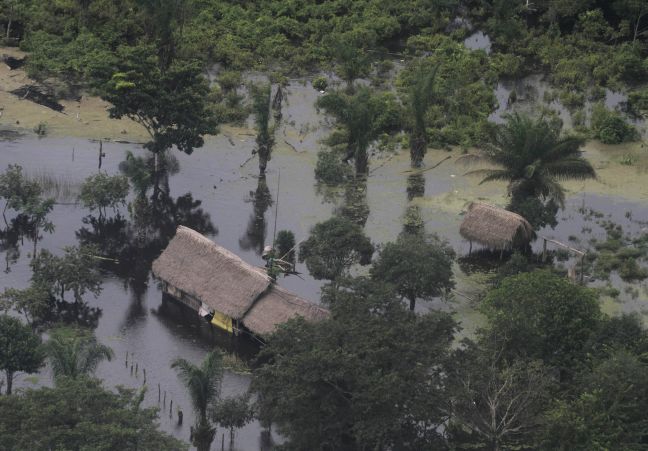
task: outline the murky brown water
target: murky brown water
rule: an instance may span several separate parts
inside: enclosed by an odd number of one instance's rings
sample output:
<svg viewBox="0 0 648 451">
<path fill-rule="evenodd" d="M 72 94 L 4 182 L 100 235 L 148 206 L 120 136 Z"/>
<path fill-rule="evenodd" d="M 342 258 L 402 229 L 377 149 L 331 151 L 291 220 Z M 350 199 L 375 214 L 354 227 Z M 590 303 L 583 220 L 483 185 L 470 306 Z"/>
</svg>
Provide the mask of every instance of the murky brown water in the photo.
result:
<svg viewBox="0 0 648 451">
<path fill-rule="evenodd" d="M 163 429 L 188 442 L 193 417 L 185 391 L 169 366 L 172 359 L 181 356 L 197 363 L 212 347 L 235 348 L 245 357 L 252 353 L 245 343 L 234 346 L 230 338 L 202 324 L 196 315 L 163 298 L 160 290 L 149 274 L 150 260 L 158 254 L 178 222 L 197 228 L 250 263 L 261 266 L 260 249 L 271 240 L 278 197 L 277 229 L 291 229 L 300 241 L 314 224 L 328 218 L 346 197 L 343 192 L 337 204 L 328 202 L 315 188 L 313 169 L 325 120 L 311 107 L 318 93 L 309 86 L 293 82 L 284 115 L 287 126 L 278 133 L 277 148 L 269 164 L 266 187 L 259 183 L 256 159 L 241 167 L 254 145 L 254 134 L 248 130 L 226 128 L 190 156 L 176 153 L 181 170 L 169 180 L 169 198 L 164 201 L 164 216 L 156 224 L 161 236 L 149 246 L 119 249 L 122 265 L 106 265 L 103 291 L 97 299 L 88 298 L 90 306 L 102 309 L 95 334 L 114 349 L 116 358 L 99 366 L 98 375 L 108 385 L 141 386 L 146 368 L 148 389 L 146 404 L 158 405 L 157 384 L 168 394 L 160 422 Z M 376 244 L 392 240 L 402 231 L 405 212 L 419 214 L 427 232 L 435 232 L 449 240 L 461 256 L 469 250 L 458 234 L 461 212 L 467 203 L 478 198 L 503 205 L 505 189 L 501 184 L 479 185 L 477 180 L 462 176 L 467 168 L 454 163 L 460 152 L 430 151 L 425 160 L 428 168 L 448 157 L 438 168 L 423 172 L 413 181 L 406 152 L 374 162 L 366 189 L 349 194 L 367 198 L 366 232 Z M 571 234 L 580 234 L 586 220 L 577 212 L 583 205 L 604 212 L 629 230 L 640 231 L 640 220 L 648 220 L 648 204 L 642 190 L 642 176 L 638 168 L 619 167 L 614 151 L 595 149 L 591 155 L 607 165 L 602 165 L 601 181 L 584 186 L 569 184 L 572 195 L 556 229 L 542 233 L 565 242 Z M 43 138 L 13 135 L 0 142 L 0 170 L 12 163 L 21 164 L 29 174 L 44 174 L 65 181 L 73 192 L 87 175 L 98 171 L 98 143 L 80 138 Z M 85 209 L 66 199 L 50 215 L 57 229 L 37 244 L 56 253 L 66 246 L 97 238 Z M 471 301 L 484 287 L 483 274 L 466 275 L 457 267 L 457 296 L 453 302 L 419 302 L 417 309 L 443 308 L 455 312 L 468 335 L 482 322 Z M 32 244 L 27 241 L 13 250 L 0 247 L 0 263 L 8 259 L 8 271 L 0 274 L 0 289 L 27 286 L 30 277 L 29 256 Z M 321 283 L 312 279 L 303 265 L 297 265 L 302 277 L 283 278 L 278 283 L 312 300 L 318 300 Z M 144 153 L 137 145 L 105 143 L 101 170 L 114 175 L 127 150 Z M 261 448 L 261 429 L 255 422 L 238 432 L 234 449 L 255 450 Z M 624 201 L 617 190 L 610 196 L 605 177 L 618 178 L 618 170 L 639 187 Z M 223 396 L 246 391 L 250 378 L 228 372 L 223 384 Z M 617 310 L 642 312 L 648 295 L 635 298 L 620 297 Z M 169 416 L 169 400 L 185 412 L 185 425 L 179 428 Z M 138 378 L 124 365 L 127 351 L 139 367 Z M 36 383 L 50 383 L 49 373 L 44 370 Z M 117 238 L 129 228 L 115 225 Z M 19 386 L 29 386 L 31 379 L 22 377 Z M 631 209 L 635 223 L 624 216 Z M 128 213 L 122 208 L 122 216 L 128 221 Z"/>
</svg>

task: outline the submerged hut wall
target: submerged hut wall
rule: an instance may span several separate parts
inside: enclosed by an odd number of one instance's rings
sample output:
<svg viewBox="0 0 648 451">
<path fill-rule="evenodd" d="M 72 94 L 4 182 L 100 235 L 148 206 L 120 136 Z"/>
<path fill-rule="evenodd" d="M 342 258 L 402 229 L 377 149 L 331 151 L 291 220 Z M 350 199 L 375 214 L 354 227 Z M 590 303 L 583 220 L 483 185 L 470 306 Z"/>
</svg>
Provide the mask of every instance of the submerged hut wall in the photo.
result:
<svg viewBox="0 0 648 451">
<path fill-rule="evenodd" d="M 478 202 L 471 203 L 460 227 L 460 235 L 471 242 L 476 242 L 489 248 L 497 250 L 509 250 L 513 248 L 525 246 L 535 238 L 535 233 L 530 223 L 520 215 L 489 204 Z"/>
</svg>

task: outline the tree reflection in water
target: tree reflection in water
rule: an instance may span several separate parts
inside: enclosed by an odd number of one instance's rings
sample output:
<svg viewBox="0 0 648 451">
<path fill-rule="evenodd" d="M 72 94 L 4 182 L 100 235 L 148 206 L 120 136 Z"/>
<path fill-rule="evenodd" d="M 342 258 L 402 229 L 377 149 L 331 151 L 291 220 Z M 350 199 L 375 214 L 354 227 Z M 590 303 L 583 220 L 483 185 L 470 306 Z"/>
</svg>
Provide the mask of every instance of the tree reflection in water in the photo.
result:
<svg viewBox="0 0 648 451">
<path fill-rule="evenodd" d="M 403 216 L 403 232 L 413 234 L 424 232 L 424 222 L 422 218 L 421 207 L 415 203 L 411 202 L 419 198 L 423 197 L 425 193 L 425 177 L 421 172 L 417 172 L 408 176 L 406 189 L 408 204 Z"/>
<path fill-rule="evenodd" d="M 364 227 L 367 221 L 370 211 L 367 199 L 367 178 L 362 176 L 358 176 L 346 183 L 344 190 L 344 198 L 342 206 L 338 210 L 338 214 L 350 220 L 359 226 Z"/>
<path fill-rule="evenodd" d="M 115 274 L 133 294 L 135 299 L 141 300 L 147 289 L 151 266 L 153 261 L 169 243 L 179 225 L 184 225 L 206 235 L 214 235 L 218 232 L 209 215 L 201 207 L 202 201 L 194 199 L 191 192 L 174 199 L 164 190 L 160 190 L 155 197 L 148 198 L 139 196 L 130 204 L 131 219 L 127 220 L 120 215 L 103 220 L 93 216 L 84 217 L 85 226 L 75 232 L 80 244 L 95 244 L 102 252 L 102 256 L 110 260 L 101 260 L 103 269 Z"/>
<path fill-rule="evenodd" d="M 249 199 L 246 201 L 252 203 L 253 209 L 249 219 L 245 234 L 239 240 L 239 245 L 242 250 L 249 250 L 253 249 L 257 255 L 261 255 L 264 249 L 267 232 L 267 222 L 265 216 L 268 209 L 273 203 L 272 196 L 268 187 L 265 176 L 259 176 L 256 192 L 250 191 Z"/>
</svg>

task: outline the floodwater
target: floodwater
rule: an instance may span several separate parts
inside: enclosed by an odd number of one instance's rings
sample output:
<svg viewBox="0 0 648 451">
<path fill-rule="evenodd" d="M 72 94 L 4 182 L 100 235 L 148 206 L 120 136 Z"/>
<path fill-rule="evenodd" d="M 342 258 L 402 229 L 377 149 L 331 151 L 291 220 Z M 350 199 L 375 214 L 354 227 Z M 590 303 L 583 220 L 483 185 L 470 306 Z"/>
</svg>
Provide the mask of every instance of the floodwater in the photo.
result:
<svg viewBox="0 0 648 451">
<path fill-rule="evenodd" d="M 474 50 L 482 50 L 489 54 L 491 53 L 491 49 L 492 45 L 490 37 L 482 31 L 476 31 L 464 40 L 464 46 L 469 49 Z"/>
<path fill-rule="evenodd" d="M 108 232 L 97 230 L 89 211 L 74 203 L 75 191 L 86 176 L 99 171 L 98 142 L 80 138 L 6 135 L 7 140 L 0 142 L 0 168 L 20 163 L 28 174 L 57 179 L 68 187 L 49 217 L 57 228 L 52 234 L 44 233 L 37 246 L 61 254 L 63 247 L 83 242 L 112 243 L 120 264 L 105 263 L 103 290 L 97 300 L 88 295 L 88 304 L 101 316 L 86 315 L 100 340 L 115 350 L 115 360 L 101 364 L 96 374 L 109 386 L 141 387 L 146 369 L 146 405 L 158 406 L 158 383 L 163 397 L 160 422 L 162 429 L 188 442 L 193 416 L 187 395 L 169 364 L 177 356 L 199 363 L 207 351 L 215 347 L 235 351 L 247 359 L 255 352 L 247 342 L 239 343 L 202 323 L 194 313 L 165 298 L 150 274 L 150 262 L 159 254 L 179 223 L 197 229 L 254 265 L 263 265 L 260 253 L 265 243 L 271 243 L 276 215 L 277 230 L 292 229 L 298 241 L 306 238 L 311 227 L 338 211 L 357 220 L 376 244 L 392 240 L 407 226 L 418 225 L 449 240 L 460 256 L 467 254 L 468 246 L 457 233 L 463 210 L 471 200 L 481 199 L 504 206 L 505 187 L 501 183 L 478 185 L 479 180 L 462 175 L 468 170 L 456 161 L 461 151 L 430 150 L 424 161 L 429 169 L 439 162 L 438 168 L 412 173 L 406 151 L 373 160 L 368 183 L 327 194 L 315 186 L 313 169 L 327 121 L 311 107 L 318 93 L 308 84 L 291 83 L 283 113 L 285 126 L 280 130 L 265 182 L 258 178 L 257 160 L 248 161 L 256 137 L 251 130 L 225 127 L 219 136 L 207 139 L 204 147 L 189 155 L 175 153 L 181 170 L 168 178 L 169 194 L 162 197 L 158 218 L 148 225 L 149 239 L 142 244 L 133 238 L 133 223 L 125 207 Z M 584 219 L 577 212 L 584 206 L 600 211 L 639 233 L 639 225 L 623 215 L 631 210 L 636 221 L 648 220 L 648 206 L 638 167 L 621 167 L 615 159 L 620 151 L 593 149 L 587 151 L 600 167 L 600 180 L 584 186 L 568 184 L 571 195 L 558 227 L 541 233 L 566 242 L 569 236 L 582 234 Z M 456 265 L 457 288 L 454 299 L 417 303 L 420 312 L 439 307 L 454 312 L 469 336 L 482 322 L 475 310 L 475 300 L 483 290 L 488 276 L 481 273 L 465 273 Z M 32 242 L 0 243 L 0 261 L 5 269 L 0 278 L 0 288 L 28 286 L 30 275 L 29 263 Z M 310 277 L 304 265 L 296 266 L 301 275 L 278 280 L 280 285 L 317 302 L 321 283 Z M 101 170 L 114 175 L 127 150 L 143 156 L 145 152 L 138 145 L 104 142 Z M 254 450 L 266 447 L 258 422 L 239 430 L 233 450 Z M 245 392 L 250 377 L 227 372 L 223 384 L 223 397 Z M 617 178 L 620 170 L 639 187 L 625 199 L 605 183 L 611 178 Z M 646 299 L 620 296 L 617 311 L 643 311 Z M 21 377 L 18 387 L 52 383 L 47 368 L 35 378 Z M 184 410 L 184 426 L 176 426 L 176 407 Z M 218 449 L 223 430 L 219 430 L 213 449 Z M 637 147 L 622 152 L 646 153 Z M 137 374 L 131 372 L 131 363 L 137 363 Z M 169 419 L 170 401 L 174 406 Z M 360 275 L 367 269 L 357 268 Z"/>
</svg>

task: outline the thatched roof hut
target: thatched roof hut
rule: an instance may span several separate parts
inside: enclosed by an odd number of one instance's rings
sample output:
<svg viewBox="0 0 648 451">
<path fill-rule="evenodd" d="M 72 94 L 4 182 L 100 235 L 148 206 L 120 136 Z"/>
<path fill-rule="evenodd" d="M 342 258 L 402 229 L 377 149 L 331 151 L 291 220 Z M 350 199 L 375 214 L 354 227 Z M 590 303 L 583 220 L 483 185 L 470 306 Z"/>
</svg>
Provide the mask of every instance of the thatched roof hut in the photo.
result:
<svg viewBox="0 0 648 451">
<path fill-rule="evenodd" d="M 520 215 L 489 204 L 478 202 L 471 203 L 460 227 L 460 235 L 472 243 L 473 241 L 493 249 L 502 250 L 508 250 L 526 245 L 535 238 L 535 233 L 530 223 Z"/>
<path fill-rule="evenodd" d="M 273 332 L 277 325 L 283 323 L 296 316 L 301 316 L 310 320 L 321 320 L 329 317 L 329 311 L 321 307 L 299 297 L 273 284 L 266 294 L 259 299 L 246 314 L 243 319 L 243 324 L 256 334 L 261 336 L 268 335 Z"/>
<path fill-rule="evenodd" d="M 164 282 L 166 291 L 195 309 L 204 304 L 216 313 L 224 315 L 229 319 L 242 322 L 249 330 L 258 335 L 264 335 L 273 331 L 278 324 L 298 315 L 313 320 L 318 320 L 328 315 L 328 311 L 277 287 L 263 269 L 248 264 L 239 257 L 190 228 L 179 226 L 175 236 L 164 251 L 152 264 L 153 274 Z"/>
</svg>

